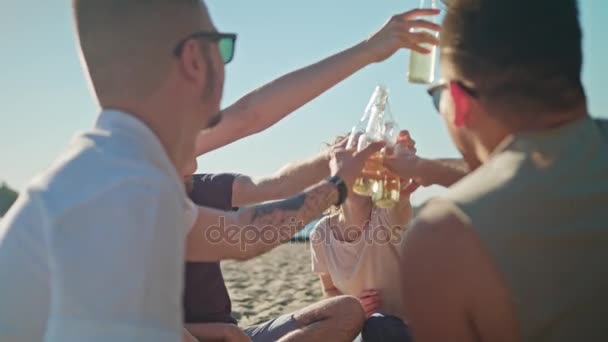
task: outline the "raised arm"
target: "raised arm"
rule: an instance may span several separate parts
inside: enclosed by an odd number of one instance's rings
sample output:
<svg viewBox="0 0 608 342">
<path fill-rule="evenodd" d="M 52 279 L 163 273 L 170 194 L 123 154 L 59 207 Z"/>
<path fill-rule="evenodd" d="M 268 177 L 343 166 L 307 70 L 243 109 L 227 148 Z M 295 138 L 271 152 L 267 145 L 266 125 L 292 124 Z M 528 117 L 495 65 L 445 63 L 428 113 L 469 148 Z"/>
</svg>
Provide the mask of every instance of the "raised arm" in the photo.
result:
<svg viewBox="0 0 608 342">
<path fill-rule="evenodd" d="M 415 155 L 404 155 L 386 158 L 384 162 L 386 166 L 401 177 L 404 178 L 413 179 L 422 186 L 438 185 L 449 187 L 470 173 L 470 169 L 467 163 L 462 159 L 428 159 L 419 157 Z"/>
<path fill-rule="evenodd" d="M 439 26 L 430 22 L 415 19 L 421 16 L 437 15 L 439 10 L 415 10 L 392 17 L 384 27 L 370 38 L 350 48 L 319 62 L 281 77 L 248 94 L 223 111 L 223 120 L 212 129 L 201 132 L 197 138 L 197 153 L 200 155 L 266 129 L 359 70 L 371 63 L 383 61 L 403 47 L 425 53 L 429 51 L 419 46 L 423 43 L 436 44 L 438 39 L 426 32 L 411 33 L 412 28 L 423 28 L 438 32 Z"/>
<path fill-rule="evenodd" d="M 246 260 L 262 254 L 289 240 L 292 236 L 303 228 L 305 224 L 313 220 L 338 201 L 339 197 L 338 187 L 332 183 L 324 181 L 302 193 L 288 199 L 243 208 L 235 213 L 229 213 L 202 207 L 199 210 L 198 218 L 187 240 L 187 258 L 191 261 L 215 261 L 225 259 Z M 382 144 L 376 143 L 357 153 L 350 151 L 340 150 L 333 153 L 330 165 L 333 174 L 341 178 L 349 189 L 361 170 L 366 159 L 381 148 Z"/>
<path fill-rule="evenodd" d="M 233 195 L 232 202 L 234 207 L 239 207 L 279 199 L 287 198 L 302 191 L 308 187 L 317 183 L 329 176 L 329 156 L 326 152 L 307 160 L 295 162 L 286 165 L 273 175 L 257 179 L 253 179 L 248 176 L 240 176 L 236 178 L 233 187 Z"/>
<path fill-rule="evenodd" d="M 450 159 L 447 158 L 443 159 L 422 159 L 420 166 L 420 175 L 416 178 L 417 182 L 424 186 L 435 185 L 440 185 L 445 187 L 449 187 L 463 178 L 470 172 L 468 164 L 462 159 Z"/>
<path fill-rule="evenodd" d="M 293 162 L 288 164 L 271 176 L 255 179 L 245 176 L 240 176 L 234 180 L 232 194 L 232 207 L 239 207 L 279 199 L 284 199 L 296 194 L 328 177 L 330 174 L 329 162 L 332 151 L 345 147 L 346 138 L 326 150 L 311 158 L 305 160 Z"/>
</svg>

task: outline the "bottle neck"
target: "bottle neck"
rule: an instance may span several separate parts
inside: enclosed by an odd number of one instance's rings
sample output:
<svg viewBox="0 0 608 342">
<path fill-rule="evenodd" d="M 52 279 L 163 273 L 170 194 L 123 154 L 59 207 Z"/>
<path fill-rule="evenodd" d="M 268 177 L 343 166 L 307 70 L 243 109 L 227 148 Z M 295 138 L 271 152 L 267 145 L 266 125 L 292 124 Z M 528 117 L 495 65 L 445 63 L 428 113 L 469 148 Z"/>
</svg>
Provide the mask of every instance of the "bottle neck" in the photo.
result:
<svg viewBox="0 0 608 342">
<path fill-rule="evenodd" d="M 380 132 L 381 127 L 380 126 L 381 121 L 383 112 L 380 108 L 374 106 L 371 111 L 370 117 L 366 129 L 366 134 L 371 138 L 375 139 L 376 137 Z"/>
</svg>

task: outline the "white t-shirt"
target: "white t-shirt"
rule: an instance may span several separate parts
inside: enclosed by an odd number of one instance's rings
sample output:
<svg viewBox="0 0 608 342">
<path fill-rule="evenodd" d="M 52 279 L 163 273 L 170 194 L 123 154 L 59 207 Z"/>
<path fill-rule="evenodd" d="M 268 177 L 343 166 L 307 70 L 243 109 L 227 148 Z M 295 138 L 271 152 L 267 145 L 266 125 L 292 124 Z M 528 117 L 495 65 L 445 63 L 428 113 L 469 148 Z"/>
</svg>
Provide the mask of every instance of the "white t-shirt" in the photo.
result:
<svg viewBox="0 0 608 342">
<path fill-rule="evenodd" d="M 389 210 L 374 208 L 371 216 L 370 225 L 364 229 L 359 238 L 352 242 L 341 241 L 336 238 L 330 226 L 339 224 L 337 215 L 328 216 L 319 221 L 311 233 L 310 238 L 312 249 L 312 268 L 315 273 L 324 273 L 330 275 L 333 283 L 343 294 L 359 297 L 365 289 L 374 289 L 379 291 L 383 303 L 380 312 L 404 318 L 401 287 L 402 270 L 400 266 L 400 253 L 405 230 L 401 227 L 392 222 Z M 348 227 L 345 231 L 348 236 Z"/>
<path fill-rule="evenodd" d="M 75 138 L 68 148 L 52 166 L 25 189 L 13 207 L 0 222 L 0 341 L 23 342 L 52 341 L 63 342 L 100 341 L 181 341 L 184 247 L 185 236 L 192 224 L 193 203 L 187 200 L 183 184 L 156 135 L 144 124 L 131 115 L 115 111 L 103 111 L 94 129 Z"/>
</svg>

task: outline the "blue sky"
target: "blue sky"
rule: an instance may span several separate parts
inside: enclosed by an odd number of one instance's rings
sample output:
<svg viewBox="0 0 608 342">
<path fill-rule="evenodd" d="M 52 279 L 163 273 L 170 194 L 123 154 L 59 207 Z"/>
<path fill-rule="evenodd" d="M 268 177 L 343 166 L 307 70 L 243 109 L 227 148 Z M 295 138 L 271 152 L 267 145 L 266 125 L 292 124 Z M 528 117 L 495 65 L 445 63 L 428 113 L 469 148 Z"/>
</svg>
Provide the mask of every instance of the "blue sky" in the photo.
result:
<svg viewBox="0 0 608 342">
<path fill-rule="evenodd" d="M 91 126 L 98 110 L 89 92 L 78 61 L 71 18 L 70 1 L 44 1 L 0 0 L 2 11 L 0 31 L 4 37 L 0 63 L 3 67 L 0 84 L 0 180 L 22 190 L 32 177 L 46 168 L 62 150 L 74 134 Z M 297 1 L 263 0 L 212 0 L 207 2 L 214 20 L 220 30 L 239 33 L 235 60 L 228 67 L 223 106 L 229 105 L 249 91 L 287 72 L 314 62 L 360 41 L 379 28 L 393 14 L 405 11 L 417 5 L 418 0 L 319 0 Z M 348 130 L 360 116 L 376 84 L 384 84 L 390 89 L 393 112 L 402 127 L 410 130 L 417 141 L 420 155 L 432 157 L 451 157 L 457 155 L 439 118 L 426 95 L 424 87 L 409 85 L 405 80 L 408 58 L 407 52 L 400 52 L 385 63 L 372 65 L 347 80 L 269 130 L 199 158 L 199 170 L 211 172 L 241 172 L 255 177 L 270 174 L 287 162 L 312 155 L 320 150 L 322 141 L 331 140 L 334 135 Z M 608 69 L 608 48 L 604 41 L 605 20 L 608 16 L 608 3 L 604 1 L 581 1 L 585 59 L 584 80 L 589 97 L 592 116 L 608 117 L 608 98 L 602 92 Z M 415 193 L 414 201 L 418 202 L 441 191 L 435 187 Z"/>
</svg>

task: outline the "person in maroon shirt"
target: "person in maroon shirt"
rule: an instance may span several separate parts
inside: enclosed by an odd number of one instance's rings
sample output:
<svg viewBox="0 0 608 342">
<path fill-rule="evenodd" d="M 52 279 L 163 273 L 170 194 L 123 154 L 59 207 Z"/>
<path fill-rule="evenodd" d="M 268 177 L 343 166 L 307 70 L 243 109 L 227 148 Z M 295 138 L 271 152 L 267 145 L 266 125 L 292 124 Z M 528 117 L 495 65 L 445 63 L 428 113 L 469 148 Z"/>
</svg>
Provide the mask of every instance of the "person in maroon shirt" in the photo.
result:
<svg viewBox="0 0 608 342">
<path fill-rule="evenodd" d="M 185 284 L 183 305 L 184 309 L 184 319 L 186 324 L 197 323 L 224 323 L 237 324 L 236 320 L 231 314 L 231 301 L 223 277 L 219 262 L 187 262 L 185 270 Z M 227 211 L 233 210 L 232 201 L 233 186 L 235 181 L 241 175 L 225 173 L 227 174 L 195 174 L 189 180 L 188 195 L 195 204 Z"/>
<path fill-rule="evenodd" d="M 317 316 L 321 310 L 327 321 L 333 320 L 332 324 L 340 325 L 359 320 L 361 313 L 358 303 L 347 297 L 324 301 L 310 306 L 301 310 L 297 313 L 284 315 L 265 323 L 241 329 L 232 314 L 231 301 L 224 280 L 219 262 L 187 262 L 185 270 L 185 286 L 183 302 L 185 326 L 190 333 L 201 340 L 220 338 L 235 340 L 246 337 L 254 341 L 275 341 L 306 324 L 296 318 Z M 228 173 L 214 174 L 196 174 L 185 179 L 189 196 L 195 204 L 227 211 L 234 210 L 242 206 L 288 197 L 329 176 L 329 163 L 331 151 L 344 145 L 343 141 L 310 159 L 288 164 L 272 176 L 256 180 L 244 175 Z M 191 171 L 196 169 L 196 165 L 191 165 Z"/>
</svg>

